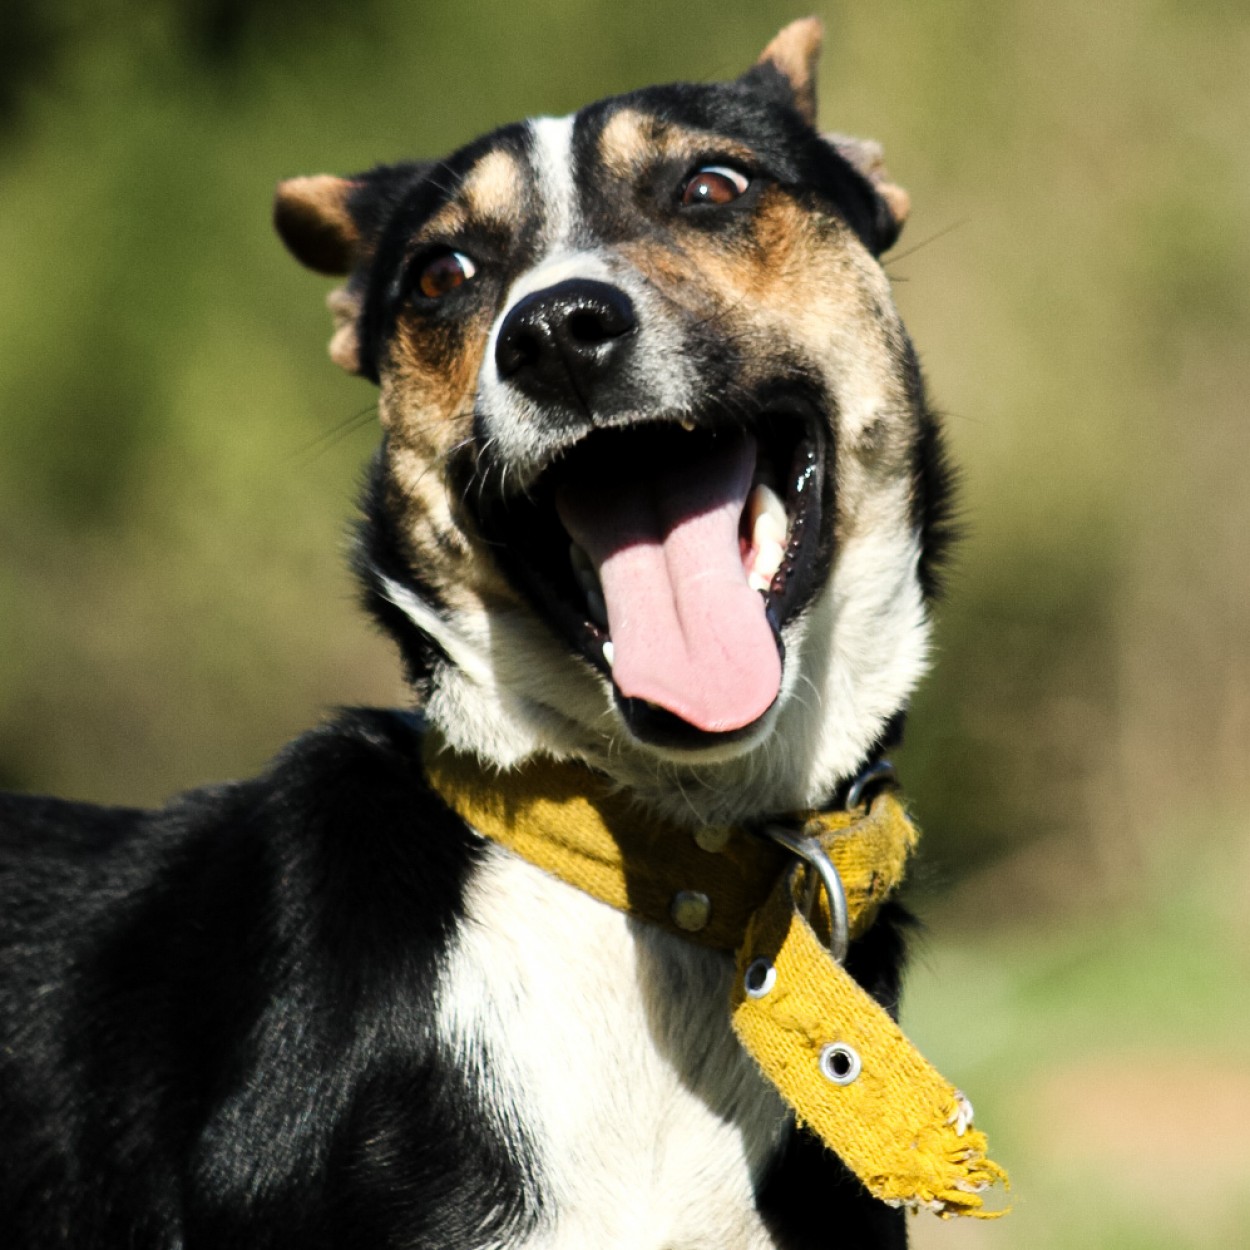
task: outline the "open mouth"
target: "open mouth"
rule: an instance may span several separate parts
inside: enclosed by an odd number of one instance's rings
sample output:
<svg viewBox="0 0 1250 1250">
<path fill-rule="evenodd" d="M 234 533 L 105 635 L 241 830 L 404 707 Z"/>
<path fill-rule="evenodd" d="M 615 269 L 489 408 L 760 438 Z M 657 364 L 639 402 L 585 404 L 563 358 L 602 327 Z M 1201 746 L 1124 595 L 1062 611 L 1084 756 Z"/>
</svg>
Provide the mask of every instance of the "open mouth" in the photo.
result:
<svg viewBox="0 0 1250 1250">
<path fill-rule="evenodd" d="M 775 702 L 782 686 L 783 628 L 812 596 L 832 546 L 821 501 L 826 486 L 824 426 L 797 408 L 764 412 L 749 429 L 719 421 L 660 420 L 592 432 L 562 454 L 524 495 L 497 499 L 482 508 L 485 537 L 497 543 L 505 571 L 557 631 L 611 681 L 622 714 L 636 737 L 660 744 L 695 748 L 748 735 Z"/>
</svg>

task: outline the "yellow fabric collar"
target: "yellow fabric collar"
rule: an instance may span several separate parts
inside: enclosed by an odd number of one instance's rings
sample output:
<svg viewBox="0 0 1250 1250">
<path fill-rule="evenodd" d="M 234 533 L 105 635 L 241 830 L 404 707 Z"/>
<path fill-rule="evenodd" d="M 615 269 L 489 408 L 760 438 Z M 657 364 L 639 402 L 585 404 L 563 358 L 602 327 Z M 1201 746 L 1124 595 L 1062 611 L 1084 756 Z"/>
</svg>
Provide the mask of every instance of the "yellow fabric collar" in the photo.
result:
<svg viewBox="0 0 1250 1250">
<path fill-rule="evenodd" d="M 802 1122 L 834 1150 L 876 1197 L 896 1205 L 927 1208 L 940 1214 L 999 1215 L 983 1209 L 982 1191 L 1007 1176 L 987 1155 L 984 1135 L 971 1127 L 971 1105 L 916 1050 L 885 1011 L 829 953 L 830 911 L 824 894 L 815 908 L 805 906 L 815 884 L 793 854 L 753 830 L 724 827 L 685 828 L 643 816 L 607 779 L 580 764 L 543 762 L 492 775 L 471 758 L 453 753 L 428 732 L 424 752 L 425 771 L 433 789 L 467 823 L 484 836 L 603 903 L 701 944 L 735 954 L 737 970 L 728 1010 L 740 1041 Z M 886 790 L 866 808 L 799 813 L 786 819 L 798 834 L 815 839 L 832 862 L 844 888 L 850 937 L 868 930 L 880 905 L 899 884 L 919 834 L 893 792 Z"/>
</svg>

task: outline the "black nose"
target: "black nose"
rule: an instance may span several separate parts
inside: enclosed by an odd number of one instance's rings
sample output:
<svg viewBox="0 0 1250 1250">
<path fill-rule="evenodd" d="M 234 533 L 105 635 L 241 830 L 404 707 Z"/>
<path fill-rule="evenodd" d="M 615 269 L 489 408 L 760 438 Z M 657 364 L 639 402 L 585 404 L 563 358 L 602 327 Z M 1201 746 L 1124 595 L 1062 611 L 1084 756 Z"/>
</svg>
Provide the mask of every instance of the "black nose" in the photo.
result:
<svg viewBox="0 0 1250 1250">
<path fill-rule="evenodd" d="M 521 298 L 505 317 L 496 341 L 495 356 L 499 376 L 540 402 L 568 404 L 591 410 L 603 403 L 618 378 L 636 320 L 632 302 L 622 290 L 606 283 L 585 279 L 570 279 Z"/>
</svg>

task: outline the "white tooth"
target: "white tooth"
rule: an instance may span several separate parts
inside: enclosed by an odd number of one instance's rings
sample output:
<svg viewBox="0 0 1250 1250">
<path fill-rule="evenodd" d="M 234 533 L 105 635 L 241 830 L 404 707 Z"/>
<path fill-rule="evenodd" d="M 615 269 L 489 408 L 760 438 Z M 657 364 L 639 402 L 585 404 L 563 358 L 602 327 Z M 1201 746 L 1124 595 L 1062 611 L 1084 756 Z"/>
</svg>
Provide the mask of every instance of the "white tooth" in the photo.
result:
<svg viewBox="0 0 1250 1250">
<path fill-rule="evenodd" d="M 604 628 L 608 627 L 608 618 L 605 601 L 601 590 L 597 586 L 586 589 L 587 606 L 591 617 L 594 621 Z"/>
<path fill-rule="evenodd" d="M 774 513 L 770 511 L 761 513 L 754 526 L 752 535 L 754 543 L 760 546 L 771 545 L 784 549 L 786 537 L 786 527 L 784 519 L 778 519 Z"/>
<path fill-rule="evenodd" d="M 787 530 L 787 519 L 784 504 L 775 491 L 767 485 L 760 483 L 753 488 L 748 500 L 748 520 L 750 528 L 753 556 L 748 573 L 748 584 L 754 589 L 767 593 L 773 579 L 784 559 Z"/>
<path fill-rule="evenodd" d="M 748 576 L 748 582 L 754 588 L 767 590 L 775 574 L 780 568 L 784 558 L 784 548 L 780 543 L 770 540 L 765 540 L 757 543 L 755 555 Z M 756 582 L 763 582 L 762 587 Z"/>
<path fill-rule="evenodd" d="M 609 668 L 613 667 L 614 661 L 614 648 L 611 640 L 605 640 L 602 644 L 602 652 L 604 660 Z"/>
<path fill-rule="evenodd" d="M 687 432 L 693 432 L 696 428 L 696 424 L 694 420 L 690 418 L 683 418 L 680 423 L 682 429 Z"/>
<path fill-rule="evenodd" d="M 783 501 L 771 487 L 762 483 L 755 486 L 748 499 L 748 519 L 753 541 L 757 544 L 772 542 L 784 545 L 788 527 L 788 519 Z"/>
</svg>

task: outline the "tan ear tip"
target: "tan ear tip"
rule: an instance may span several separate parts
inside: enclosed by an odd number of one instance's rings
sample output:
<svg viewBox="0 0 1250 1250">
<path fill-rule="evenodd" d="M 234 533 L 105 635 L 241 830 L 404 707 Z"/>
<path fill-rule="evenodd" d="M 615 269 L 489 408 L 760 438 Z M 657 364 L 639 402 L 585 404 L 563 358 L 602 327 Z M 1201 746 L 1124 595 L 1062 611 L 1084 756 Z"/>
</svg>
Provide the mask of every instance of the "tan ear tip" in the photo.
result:
<svg viewBox="0 0 1250 1250">
<path fill-rule="evenodd" d="M 824 25 L 821 19 L 813 15 L 792 21 L 775 35 L 761 54 L 760 61 L 771 61 L 794 72 L 801 65 L 809 67 L 819 55 L 824 38 Z"/>
<path fill-rule="evenodd" d="M 801 32 L 806 41 L 818 47 L 823 42 L 825 29 L 823 20 L 814 14 L 796 20 L 790 24 L 790 28 L 797 33 Z"/>
<path fill-rule="evenodd" d="M 294 177 L 279 181 L 275 187 L 272 208 L 273 221 L 280 235 L 285 239 L 290 231 L 295 228 L 310 215 L 310 198 L 306 184 L 309 179 L 302 177 Z"/>
<path fill-rule="evenodd" d="M 911 207 L 911 198 L 907 191 L 897 184 L 887 183 L 878 185 L 877 191 L 888 207 L 897 225 L 901 227 L 906 221 L 909 215 Z"/>
<path fill-rule="evenodd" d="M 349 271 L 360 234 L 349 209 L 349 195 L 356 184 L 352 180 L 325 174 L 289 178 L 279 182 L 275 190 L 273 206 L 273 223 L 280 237 L 294 256 L 311 269 L 330 275 L 340 275 Z"/>
<path fill-rule="evenodd" d="M 301 176 L 280 179 L 274 189 L 274 202 L 275 212 L 284 207 L 298 201 L 302 198 L 301 191 L 308 178 Z"/>
<path fill-rule="evenodd" d="M 332 175 L 307 175 L 287 178 L 279 181 L 275 188 L 273 206 L 275 221 L 297 222 L 326 215 L 327 211 L 342 211 L 345 198 L 345 181 Z"/>
<path fill-rule="evenodd" d="M 779 31 L 775 39 L 783 39 L 787 42 L 806 43 L 823 40 L 824 32 L 824 21 L 815 14 L 793 20 Z"/>
</svg>

